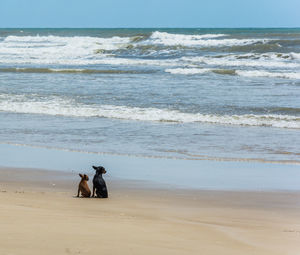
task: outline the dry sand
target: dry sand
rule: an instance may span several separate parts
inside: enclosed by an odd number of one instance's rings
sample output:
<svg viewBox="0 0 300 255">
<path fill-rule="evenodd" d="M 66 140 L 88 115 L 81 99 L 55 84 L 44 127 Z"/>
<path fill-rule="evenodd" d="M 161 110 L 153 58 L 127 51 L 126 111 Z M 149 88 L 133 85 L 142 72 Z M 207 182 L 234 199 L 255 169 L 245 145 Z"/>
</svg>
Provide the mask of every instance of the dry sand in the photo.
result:
<svg viewBox="0 0 300 255">
<path fill-rule="evenodd" d="M 81 179 L 77 175 L 70 173 L 24 169 L 16 169 L 0 168 L 0 255 L 13 254 L 19 255 L 26 254 L 34 255 L 61 254 L 146 254 L 195 254 L 266 255 L 287 254 L 296 255 L 300 254 L 300 193 L 294 192 L 234 192 L 179 190 L 170 190 L 143 188 L 143 183 L 107 179 L 110 195 L 109 199 L 83 198 L 76 198 L 77 185 Z"/>
</svg>

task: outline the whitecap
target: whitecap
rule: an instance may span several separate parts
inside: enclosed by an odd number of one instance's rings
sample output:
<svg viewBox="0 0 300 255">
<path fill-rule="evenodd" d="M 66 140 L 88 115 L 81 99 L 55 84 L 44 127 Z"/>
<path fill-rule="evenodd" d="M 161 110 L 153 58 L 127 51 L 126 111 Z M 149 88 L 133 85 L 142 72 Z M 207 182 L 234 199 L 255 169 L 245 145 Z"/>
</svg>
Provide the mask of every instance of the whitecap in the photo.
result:
<svg viewBox="0 0 300 255">
<path fill-rule="evenodd" d="M 154 44 L 158 44 L 170 46 L 180 45 L 187 46 L 210 47 L 236 46 L 253 44 L 256 43 L 265 43 L 271 41 L 268 39 L 235 39 L 227 38 L 221 39 L 218 37 L 223 37 L 227 35 L 223 34 L 210 34 L 198 35 L 176 34 L 172 34 L 164 32 L 160 32 L 156 31 L 157 32 L 153 32 L 148 41 L 148 43 Z"/>
</svg>

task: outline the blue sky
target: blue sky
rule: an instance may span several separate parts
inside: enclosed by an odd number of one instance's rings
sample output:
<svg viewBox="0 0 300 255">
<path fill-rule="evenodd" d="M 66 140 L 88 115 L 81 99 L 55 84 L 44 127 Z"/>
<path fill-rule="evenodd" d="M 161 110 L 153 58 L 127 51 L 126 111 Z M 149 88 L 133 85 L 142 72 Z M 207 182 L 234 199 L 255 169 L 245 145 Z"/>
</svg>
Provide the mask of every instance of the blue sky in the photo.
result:
<svg viewBox="0 0 300 255">
<path fill-rule="evenodd" d="M 143 0 L 31 0 L 0 0 L 0 27 L 114 27 L 300 27 L 300 0 Z"/>
</svg>

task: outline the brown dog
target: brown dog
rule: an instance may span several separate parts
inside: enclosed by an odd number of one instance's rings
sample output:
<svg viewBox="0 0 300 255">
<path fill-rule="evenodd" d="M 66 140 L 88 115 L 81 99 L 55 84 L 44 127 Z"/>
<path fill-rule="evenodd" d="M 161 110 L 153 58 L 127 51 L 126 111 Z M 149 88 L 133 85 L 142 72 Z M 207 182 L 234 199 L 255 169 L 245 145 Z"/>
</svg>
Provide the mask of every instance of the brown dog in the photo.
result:
<svg viewBox="0 0 300 255">
<path fill-rule="evenodd" d="M 89 197 L 91 196 L 91 192 L 89 188 L 88 183 L 89 177 L 86 175 L 79 174 L 79 175 L 81 178 L 81 180 L 78 187 L 78 192 L 77 196 L 78 198 L 81 191 L 82 198 L 83 197 Z"/>
</svg>

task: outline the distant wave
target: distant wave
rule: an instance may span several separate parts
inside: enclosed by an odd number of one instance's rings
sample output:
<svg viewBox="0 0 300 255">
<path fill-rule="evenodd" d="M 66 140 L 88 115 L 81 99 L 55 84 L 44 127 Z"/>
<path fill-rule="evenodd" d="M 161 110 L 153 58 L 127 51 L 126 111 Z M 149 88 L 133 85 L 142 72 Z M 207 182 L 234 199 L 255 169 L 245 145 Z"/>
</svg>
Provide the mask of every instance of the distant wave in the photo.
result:
<svg viewBox="0 0 300 255">
<path fill-rule="evenodd" d="M 203 69 L 197 68 L 175 68 L 171 69 L 167 69 L 164 71 L 172 74 L 187 74 L 185 75 L 200 74 L 207 73 L 212 71 L 212 69 L 204 68 Z"/>
<path fill-rule="evenodd" d="M 203 74 L 211 72 L 214 73 L 224 75 L 236 75 L 236 71 L 231 69 L 220 69 L 198 68 L 169 68 L 171 69 L 167 69 L 164 71 L 173 74 L 193 75 L 198 74 Z"/>
<path fill-rule="evenodd" d="M 173 45 L 195 46 L 202 47 L 220 47 L 225 46 L 246 45 L 258 43 L 265 43 L 271 40 L 268 39 L 230 39 L 223 38 L 225 39 L 218 39 L 227 35 L 223 34 L 216 34 L 196 35 L 176 34 L 172 34 L 164 32 L 160 32 L 156 31 L 150 36 L 149 41 L 154 44 Z"/>
<path fill-rule="evenodd" d="M 122 74 L 126 73 L 130 74 L 143 73 L 152 73 L 155 71 L 146 70 L 148 71 L 134 70 L 127 70 L 109 69 L 105 69 L 101 70 L 97 69 L 63 69 L 43 68 L 0 68 L 0 72 L 6 72 L 27 73 L 62 73 L 66 74 L 68 73 L 72 74 L 76 73 L 89 74 Z"/>
<path fill-rule="evenodd" d="M 228 69 L 216 69 L 202 68 L 204 69 L 196 68 L 175 68 L 171 69 L 167 69 L 164 71 L 173 74 L 182 74 L 186 75 L 201 74 L 209 73 L 210 72 L 223 75 L 236 75 L 236 70 Z"/>
<path fill-rule="evenodd" d="M 236 71 L 236 73 L 241 76 L 252 77 L 268 77 L 277 78 L 294 79 L 300 79 L 300 72 L 272 72 L 256 70 L 257 71 L 243 71 L 240 70 Z"/>
<path fill-rule="evenodd" d="M 9 36 L 0 41 L 0 64 L 10 65 L 13 64 L 25 65 L 29 64 L 34 65 L 159 65 L 173 65 L 171 60 L 166 59 L 162 61 L 155 59 L 146 59 L 117 57 L 110 51 L 121 49 L 126 49 L 130 48 L 135 37 L 117 37 L 117 36 L 106 38 L 82 36 L 68 37 L 53 36 Z"/>
<path fill-rule="evenodd" d="M 216 69 L 202 68 L 204 69 L 198 68 L 175 68 L 171 69 L 167 69 L 164 71 L 173 74 L 192 75 L 209 73 L 210 72 L 223 75 L 236 75 L 248 77 L 269 77 L 276 78 L 295 79 L 300 79 L 300 73 L 294 72 L 271 72 L 259 70 L 253 71 L 240 70 L 224 69 Z"/>
<path fill-rule="evenodd" d="M 219 115 L 195 113 L 186 113 L 175 110 L 152 108 L 145 108 L 111 105 L 90 105 L 78 103 L 73 100 L 56 97 L 49 98 L 45 101 L 30 100 L 25 96 L 0 95 L 0 111 L 7 112 L 33 114 L 53 115 L 57 116 L 78 117 L 96 117 L 122 119 L 126 120 L 147 121 L 181 123 L 208 123 L 232 125 L 251 126 L 263 126 L 285 128 L 296 129 L 300 129 L 300 117 L 288 115 L 278 115 L 274 114 L 266 115 L 256 115 L 252 114 L 240 115 Z"/>
<path fill-rule="evenodd" d="M 201 47 L 216 47 L 242 45 L 249 45 L 259 43 L 265 44 L 270 39 L 226 39 L 227 34 L 207 34 L 197 35 L 173 34 L 157 31 L 148 36 L 142 36 L 120 37 L 116 36 L 107 38 L 83 36 L 65 37 L 67 36 L 8 36 L 0 42 L 0 63 L 7 64 L 67 64 L 79 65 L 100 64 L 123 64 L 148 63 L 154 63 L 154 59 L 148 59 L 118 58 L 112 58 L 116 50 L 134 51 L 131 54 L 140 54 L 140 52 L 135 52 L 135 50 L 154 52 L 161 50 L 162 53 L 178 51 L 182 50 L 182 47 L 194 46 Z M 266 54 L 260 55 L 256 55 L 252 58 L 253 54 L 248 54 L 249 57 L 247 62 L 247 54 L 244 59 L 237 56 L 229 56 L 220 58 L 210 57 L 184 57 L 180 61 L 200 62 L 205 64 L 224 65 L 265 66 L 276 67 L 284 64 L 290 67 L 300 66 L 299 63 L 280 62 L 273 59 L 270 55 L 268 61 L 264 61 Z M 277 54 L 282 60 L 287 59 L 291 60 L 300 59 L 300 53 L 291 53 L 289 54 Z M 161 49 L 156 48 L 162 45 L 168 47 Z M 165 60 L 161 62 L 167 63 L 165 58 Z M 160 62 L 157 60 L 156 64 Z"/>
<path fill-rule="evenodd" d="M 176 34 L 157 31 L 140 35 L 104 37 L 80 36 L 15 36 L 11 35 L 3 38 L 0 42 L 0 63 L 2 67 L 0 72 L 81 73 L 150 73 L 154 70 L 176 74 L 193 75 L 211 73 L 237 75 L 251 77 L 261 77 L 299 79 L 300 59 L 300 53 L 294 52 L 269 52 L 259 53 L 248 50 L 248 54 L 240 53 L 231 54 L 227 48 L 224 53 L 219 50 L 217 54 L 202 55 L 198 47 L 241 47 L 247 45 L 254 46 L 282 41 L 269 38 L 245 38 L 233 39 L 231 35 L 214 33 L 202 34 Z M 281 40 L 285 43 L 290 40 Z M 292 42 L 297 44 L 297 39 Z"/>
<path fill-rule="evenodd" d="M 162 60 L 154 59 L 125 58 L 122 58 L 110 56 L 106 56 L 102 55 L 98 58 L 94 56 L 90 58 L 82 57 L 83 58 L 78 57 L 71 59 L 61 56 L 58 58 L 53 57 L 55 56 L 49 57 L 46 55 L 40 55 L 39 57 L 31 59 L 23 57 L 19 58 L 10 58 L 0 59 L 0 64 L 19 64 L 24 65 L 28 64 L 39 65 L 74 65 L 78 66 L 93 65 L 112 65 L 116 66 L 118 65 L 139 66 L 143 65 L 152 66 L 177 66 L 179 60 L 166 59 Z"/>
<path fill-rule="evenodd" d="M 130 42 L 131 38 L 129 37 L 113 37 L 109 38 L 89 37 L 82 37 L 78 36 L 72 37 L 48 36 L 8 36 L 2 41 L 0 41 L 0 63 L 7 64 L 55 64 L 80 65 L 97 64 L 97 60 L 101 60 L 107 56 L 104 54 L 97 54 L 99 49 L 110 50 L 115 50 L 126 46 Z"/>
<path fill-rule="evenodd" d="M 195 68 L 170 68 L 165 70 L 165 72 L 173 74 L 192 75 L 210 73 L 214 73 L 222 75 L 237 75 L 249 77 L 268 77 L 277 78 L 296 79 L 300 79 L 300 73 L 292 72 L 287 73 L 285 72 L 278 73 L 258 70 L 254 71 L 238 70 L 231 69 Z M 41 68 L 0 68 L 0 72 L 30 73 L 48 73 L 77 74 L 75 73 L 82 74 L 141 74 L 145 74 L 154 73 L 156 70 L 129 70 L 109 69 L 105 69 L 101 70 L 97 69 L 63 69 Z"/>
<path fill-rule="evenodd" d="M 76 65 L 101 64 L 104 58 L 110 58 L 116 53 L 118 57 L 118 50 L 131 51 L 131 54 L 139 54 L 146 51 L 149 53 L 161 50 L 162 55 L 163 53 L 183 50 L 177 47 L 216 47 L 253 44 L 260 42 L 264 43 L 268 41 L 267 39 L 226 39 L 226 34 L 208 34 L 196 35 L 174 34 L 157 31 L 148 36 L 139 36 L 123 37 L 115 36 L 107 38 L 84 36 L 75 36 L 71 37 L 63 36 L 15 36 L 11 35 L 6 37 L 0 41 L 0 63 L 5 64 L 63 64 L 67 65 L 71 64 Z M 168 47 L 163 49 L 158 49 L 159 46 Z"/>
<path fill-rule="evenodd" d="M 300 62 L 292 62 L 294 63 L 289 62 L 284 59 L 280 58 L 275 58 L 275 55 L 258 54 L 254 55 L 246 54 L 248 55 L 232 55 L 213 57 L 204 56 L 194 57 L 183 57 L 180 59 L 188 63 L 201 65 L 200 64 L 219 66 L 231 66 L 238 67 L 242 66 L 249 67 L 256 67 L 279 68 L 300 68 Z"/>
<path fill-rule="evenodd" d="M 42 47 L 55 48 L 55 50 L 60 47 L 66 50 L 72 50 L 79 49 L 83 51 L 88 50 L 92 48 L 97 49 L 100 44 L 102 48 L 108 50 L 117 49 L 131 42 L 131 37 L 120 37 L 116 36 L 107 38 L 96 37 L 82 36 L 75 36 L 71 37 L 61 36 L 56 36 L 50 35 L 48 36 L 9 36 L 4 39 L 2 43 L 3 46 L 9 46 L 7 50 L 9 53 L 9 48 L 17 47 L 21 48 L 25 47 L 34 48 Z"/>
</svg>

